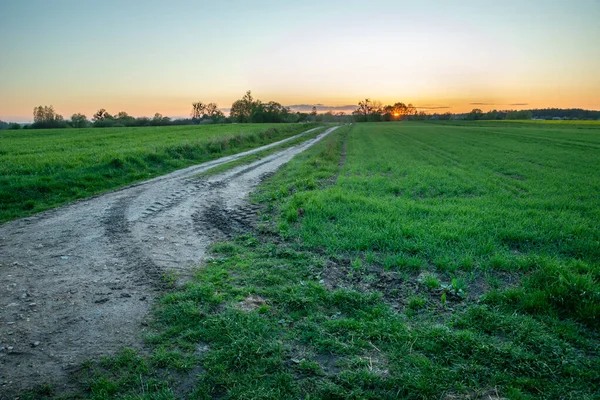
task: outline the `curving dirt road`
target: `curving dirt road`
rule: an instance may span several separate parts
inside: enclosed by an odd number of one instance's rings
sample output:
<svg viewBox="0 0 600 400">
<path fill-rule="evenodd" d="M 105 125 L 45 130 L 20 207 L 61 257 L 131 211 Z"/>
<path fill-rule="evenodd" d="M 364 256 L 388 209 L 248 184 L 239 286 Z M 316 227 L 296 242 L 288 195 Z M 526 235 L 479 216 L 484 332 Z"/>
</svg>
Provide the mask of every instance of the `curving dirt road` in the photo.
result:
<svg viewBox="0 0 600 400">
<path fill-rule="evenodd" d="M 246 196 L 264 177 L 336 129 L 332 128 L 305 142 L 277 152 L 258 161 L 208 178 L 199 178 L 195 175 L 221 164 L 276 145 L 280 142 L 178 171 L 152 180 L 0 226 L 0 397 L 22 387 L 31 387 L 44 382 L 54 382 L 58 389 L 68 387 L 70 372 L 84 360 L 111 353 L 122 347 L 140 347 L 146 317 L 155 299 L 163 289 L 163 274 L 171 270 L 183 275 L 199 264 L 208 245 L 214 240 L 242 229 L 257 211 L 245 201 Z"/>
</svg>

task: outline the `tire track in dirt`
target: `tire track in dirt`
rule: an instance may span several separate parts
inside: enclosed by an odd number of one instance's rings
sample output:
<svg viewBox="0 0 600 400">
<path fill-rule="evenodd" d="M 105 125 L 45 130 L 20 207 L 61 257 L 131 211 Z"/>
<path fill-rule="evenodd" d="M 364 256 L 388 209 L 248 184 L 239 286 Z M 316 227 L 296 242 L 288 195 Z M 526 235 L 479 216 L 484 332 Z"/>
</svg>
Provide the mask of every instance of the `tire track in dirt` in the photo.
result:
<svg viewBox="0 0 600 400">
<path fill-rule="evenodd" d="M 71 375 L 84 360 L 110 354 L 123 347 L 143 348 L 141 339 L 145 329 L 145 320 L 153 302 L 164 289 L 163 274 L 173 271 L 185 277 L 198 266 L 211 242 L 250 229 L 258 209 L 247 203 L 246 197 L 262 180 L 296 155 L 315 144 L 337 128 L 334 127 L 302 143 L 279 151 L 246 166 L 241 166 L 208 178 L 196 178 L 198 174 L 213 167 L 291 140 L 295 137 L 260 148 L 188 168 L 113 192 L 76 202 L 66 206 L 0 226 L 0 271 L 2 275 L 0 295 L 0 398 L 10 398 L 18 390 L 51 381 L 59 391 L 68 390 Z"/>
</svg>

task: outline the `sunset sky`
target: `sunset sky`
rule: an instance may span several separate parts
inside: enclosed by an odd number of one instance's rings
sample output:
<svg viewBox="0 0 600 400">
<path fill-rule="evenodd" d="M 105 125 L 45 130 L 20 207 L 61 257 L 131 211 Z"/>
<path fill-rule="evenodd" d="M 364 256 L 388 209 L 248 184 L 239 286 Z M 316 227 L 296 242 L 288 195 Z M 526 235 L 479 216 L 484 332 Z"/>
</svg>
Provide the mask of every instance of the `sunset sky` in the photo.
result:
<svg viewBox="0 0 600 400">
<path fill-rule="evenodd" d="M 189 116 L 192 101 L 216 102 L 224 109 L 250 89 L 262 101 L 274 100 L 286 105 L 323 104 L 322 109 L 353 104 L 366 97 L 386 103 L 401 101 L 431 110 L 463 112 L 473 108 L 490 109 L 558 107 L 600 109 L 600 0 L 447 0 L 411 1 L 389 0 L 356 1 L 222 0 L 211 1 L 149 0 L 0 0 L 0 120 L 25 122 L 31 120 L 34 105 L 51 105 L 66 118 L 79 111 L 90 117 L 100 107 L 114 113 L 123 110 L 135 116 L 152 115 L 156 112 L 171 116 Z"/>
</svg>

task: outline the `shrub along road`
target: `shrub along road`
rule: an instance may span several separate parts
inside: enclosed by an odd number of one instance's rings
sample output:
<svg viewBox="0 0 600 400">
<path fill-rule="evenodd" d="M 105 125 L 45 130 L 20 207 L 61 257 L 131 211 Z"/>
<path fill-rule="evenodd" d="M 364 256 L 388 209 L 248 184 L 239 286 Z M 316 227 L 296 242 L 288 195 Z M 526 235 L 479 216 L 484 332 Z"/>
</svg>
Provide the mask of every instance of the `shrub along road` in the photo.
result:
<svg viewBox="0 0 600 400">
<path fill-rule="evenodd" d="M 164 276 L 170 272 L 191 273 L 190 269 L 199 263 L 209 243 L 232 234 L 248 223 L 257 212 L 246 206 L 245 197 L 264 177 L 335 130 L 335 126 L 320 134 L 317 127 L 306 132 L 308 140 L 276 152 L 250 164 L 207 178 L 197 176 L 209 169 L 282 144 L 280 142 L 178 171 L 143 183 L 0 226 L 1 251 L 0 261 L 3 277 L 3 289 L 0 293 L 0 302 L 3 306 L 0 316 L 0 380 L 2 395 L 19 388 L 28 387 L 50 380 L 60 388 L 69 382 L 71 372 L 85 359 L 109 354 L 122 346 L 139 346 L 145 318 L 157 296 L 169 281 Z"/>
</svg>

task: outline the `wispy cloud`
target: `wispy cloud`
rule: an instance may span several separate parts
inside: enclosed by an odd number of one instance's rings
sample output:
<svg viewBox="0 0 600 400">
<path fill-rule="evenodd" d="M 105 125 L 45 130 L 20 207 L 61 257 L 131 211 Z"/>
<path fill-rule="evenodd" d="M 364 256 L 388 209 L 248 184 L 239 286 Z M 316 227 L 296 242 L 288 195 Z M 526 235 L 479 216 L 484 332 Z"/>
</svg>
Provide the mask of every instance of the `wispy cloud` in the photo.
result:
<svg viewBox="0 0 600 400">
<path fill-rule="evenodd" d="M 525 106 L 530 104 L 528 103 L 513 103 L 508 105 L 515 106 Z"/>
<path fill-rule="evenodd" d="M 415 106 L 415 108 L 420 109 L 429 110 L 444 109 L 448 109 L 452 107 L 448 106 Z"/>
</svg>

